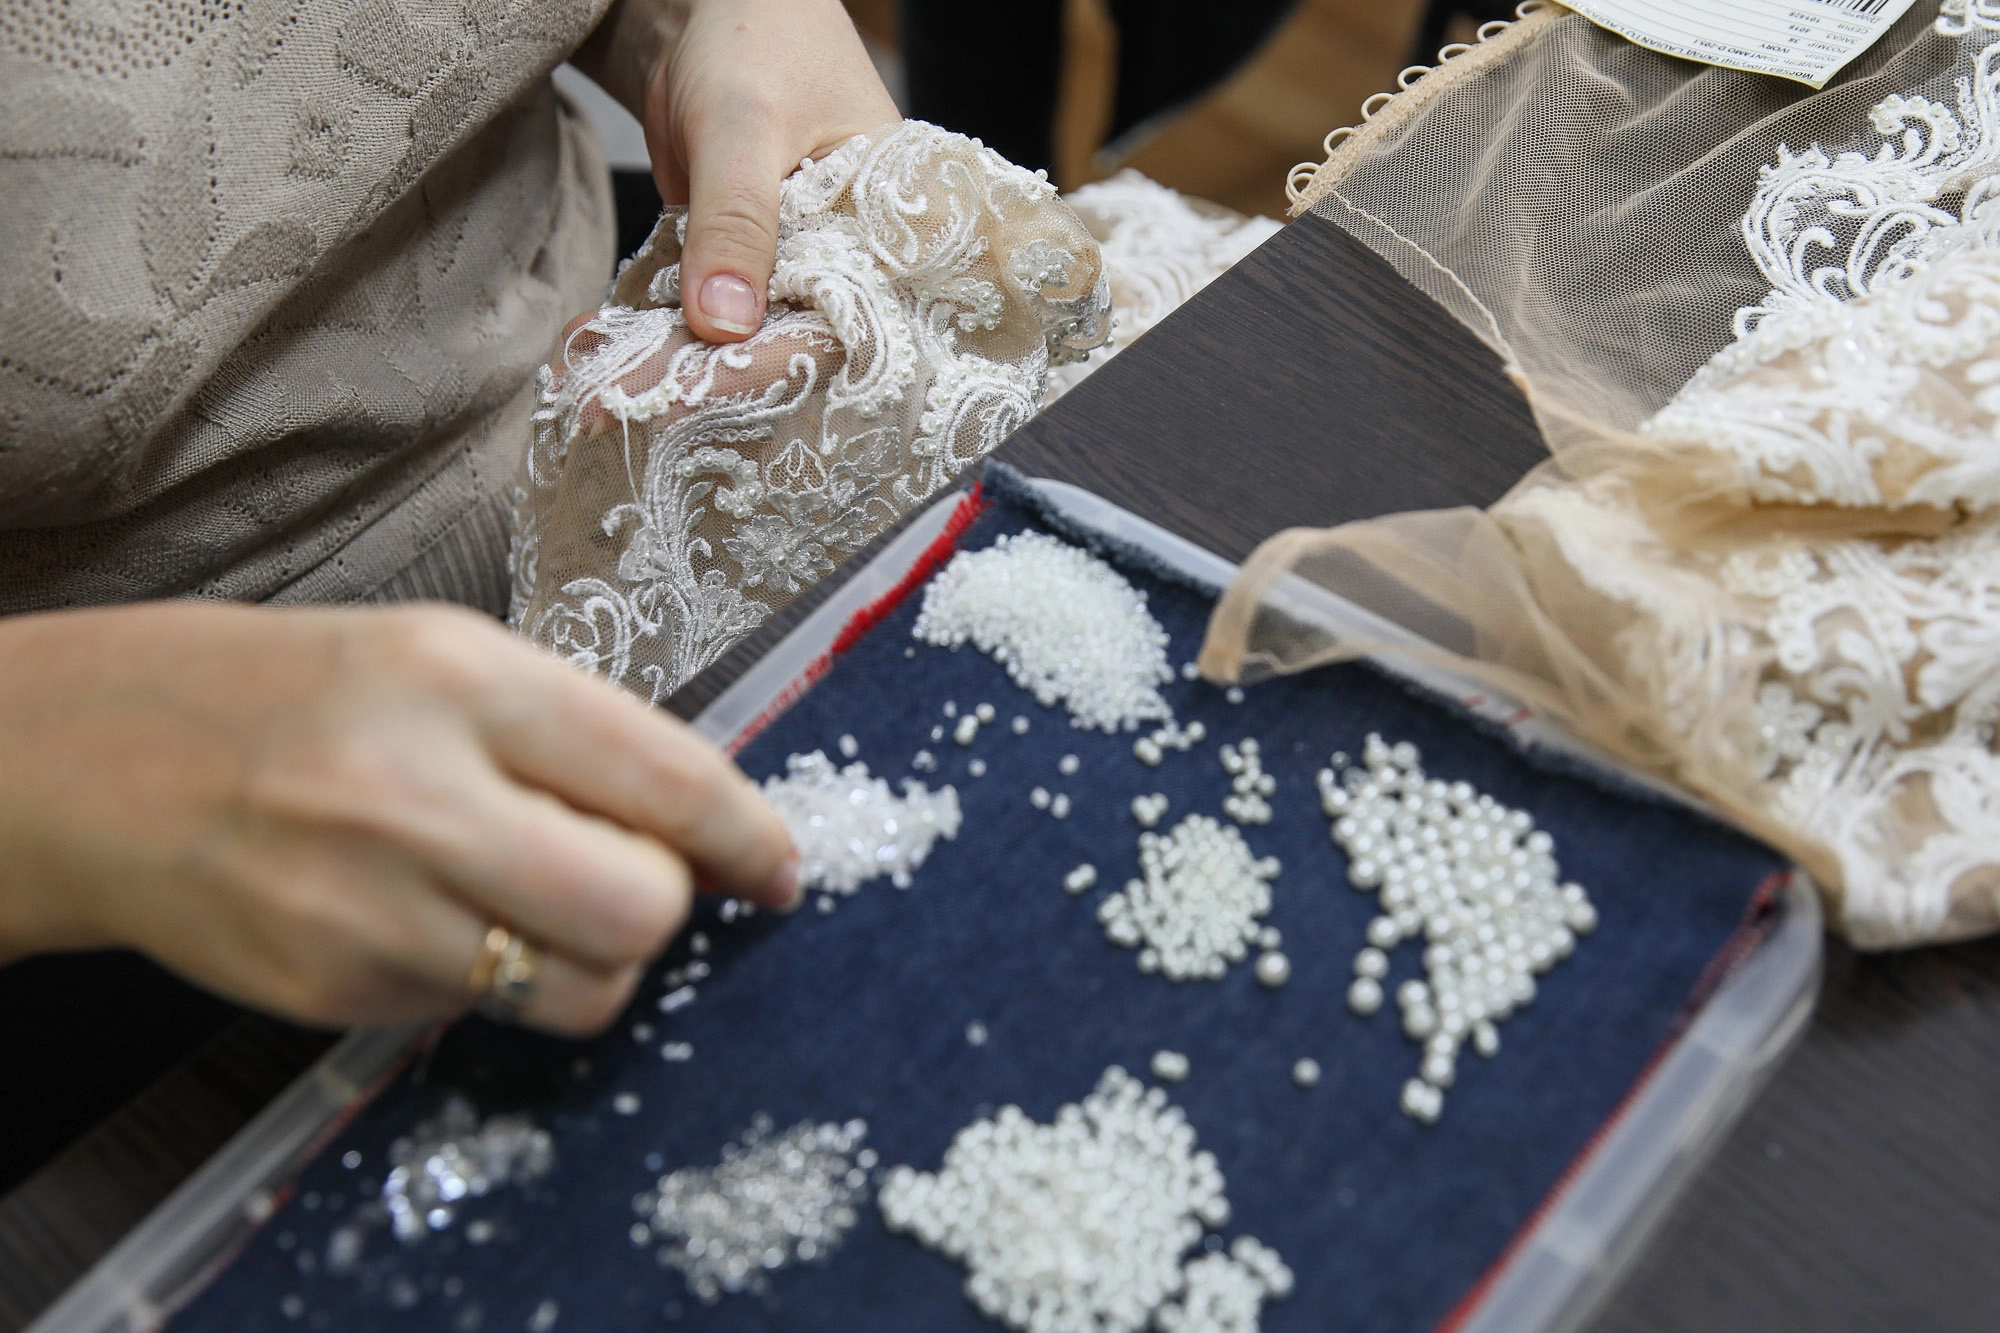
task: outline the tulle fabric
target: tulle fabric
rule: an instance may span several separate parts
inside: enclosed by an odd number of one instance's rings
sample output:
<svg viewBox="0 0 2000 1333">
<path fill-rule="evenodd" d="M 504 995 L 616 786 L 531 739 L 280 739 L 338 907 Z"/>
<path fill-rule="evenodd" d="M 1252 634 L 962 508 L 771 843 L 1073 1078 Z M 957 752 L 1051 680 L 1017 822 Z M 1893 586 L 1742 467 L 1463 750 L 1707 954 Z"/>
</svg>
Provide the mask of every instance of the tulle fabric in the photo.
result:
<svg viewBox="0 0 2000 1333">
<path fill-rule="evenodd" d="M 1656 56 L 1549 4 L 1451 54 L 1294 178 L 1301 204 L 1368 243 L 1493 347 L 1532 403 L 1552 456 L 1492 509 L 1413 514 L 1278 535 L 1256 552 L 1217 609 L 1201 662 L 1222 679 L 1293 670 L 1379 648 L 1282 610 L 1287 579 L 1317 583 L 1402 623 L 1564 726 L 1696 793 L 1797 858 L 1832 897 L 1834 922 L 1861 946 L 1885 947 L 1967 936 L 2000 927 L 2000 203 L 2000 2 L 1921 4 L 1825 92 Z"/>
</svg>

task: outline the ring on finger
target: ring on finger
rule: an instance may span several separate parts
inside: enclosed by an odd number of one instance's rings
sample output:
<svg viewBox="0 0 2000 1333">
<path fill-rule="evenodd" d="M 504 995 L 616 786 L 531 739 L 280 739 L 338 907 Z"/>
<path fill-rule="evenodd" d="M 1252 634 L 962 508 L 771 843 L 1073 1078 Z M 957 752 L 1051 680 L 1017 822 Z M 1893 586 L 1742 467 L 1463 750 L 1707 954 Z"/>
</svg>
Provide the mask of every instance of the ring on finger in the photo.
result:
<svg viewBox="0 0 2000 1333">
<path fill-rule="evenodd" d="M 489 928 L 468 979 L 469 988 L 478 999 L 480 1010 L 492 1018 L 513 1020 L 533 995 L 539 968 L 539 953 L 528 941 L 497 922 Z"/>
</svg>

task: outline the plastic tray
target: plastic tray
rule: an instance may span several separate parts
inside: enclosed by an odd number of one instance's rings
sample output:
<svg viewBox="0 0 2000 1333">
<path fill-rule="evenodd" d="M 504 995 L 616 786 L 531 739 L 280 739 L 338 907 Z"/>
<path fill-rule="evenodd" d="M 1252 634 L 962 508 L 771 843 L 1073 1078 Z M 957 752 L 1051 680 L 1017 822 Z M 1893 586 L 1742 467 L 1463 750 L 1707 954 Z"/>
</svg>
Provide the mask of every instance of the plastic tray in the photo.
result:
<svg viewBox="0 0 2000 1333">
<path fill-rule="evenodd" d="M 1458 1333 L 1564 1333 L 1585 1323 L 1608 1295 L 1678 1192 L 1718 1143 L 1807 1021 L 1816 996 L 1823 946 L 1818 898 L 1801 873 L 1792 874 L 1777 924 L 1726 980 L 1569 1174 L 1454 1326 Z M 158 1328 L 182 1297 L 214 1275 L 272 1210 L 290 1180 L 369 1094 L 397 1071 L 428 1028 L 357 1031 L 341 1041 L 147 1218 L 31 1327 L 31 1333 L 131 1333 Z M 819 663 L 853 614 L 894 588 L 946 524 L 960 497 L 954 493 L 923 514 L 696 719 L 696 729 L 731 748 L 808 687 Z M 1037 480 L 1036 488 L 1070 519 L 1152 555 L 1168 566 L 1218 588 L 1233 578 L 1235 566 L 1077 487 Z M 1658 784 L 1551 728 L 1530 711 L 1461 676 L 1389 650 L 1378 661 L 1528 740 L 1665 792 Z M 1301 580 L 1281 580 L 1269 594 L 1272 604 L 1384 644 L 1425 647 L 1415 636 Z"/>
</svg>

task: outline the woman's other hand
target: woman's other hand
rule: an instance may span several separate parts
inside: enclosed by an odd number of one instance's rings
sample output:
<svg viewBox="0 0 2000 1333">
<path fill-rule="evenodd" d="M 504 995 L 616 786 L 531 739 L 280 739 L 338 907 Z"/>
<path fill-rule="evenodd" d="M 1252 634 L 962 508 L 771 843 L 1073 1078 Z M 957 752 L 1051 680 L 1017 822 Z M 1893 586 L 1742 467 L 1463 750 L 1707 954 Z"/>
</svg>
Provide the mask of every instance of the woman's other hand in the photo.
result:
<svg viewBox="0 0 2000 1333">
<path fill-rule="evenodd" d="M 553 660 L 482 616 L 444 607 L 294 611 L 175 603 L 0 620 L 0 959 L 45 949 L 133 946 L 222 995 L 314 1024 L 345 1025 L 447 1017 L 475 1002 L 471 979 L 490 926 L 503 923 L 539 949 L 538 981 L 518 1017 L 548 1031 L 581 1034 L 603 1027 L 626 1004 L 643 967 L 685 920 L 696 883 L 784 909 L 798 900 L 797 860 L 783 825 L 727 757 L 675 720 Z"/>
<path fill-rule="evenodd" d="M 807 158 L 821 156 L 851 137 L 900 119 L 840 0 L 619 0 L 576 58 L 576 64 L 628 107 L 644 127 L 657 185 L 665 202 L 690 206 L 682 265 L 683 306 L 693 331 L 710 342 L 734 342 L 752 334 L 762 322 L 777 240 L 779 183 Z"/>
</svg>

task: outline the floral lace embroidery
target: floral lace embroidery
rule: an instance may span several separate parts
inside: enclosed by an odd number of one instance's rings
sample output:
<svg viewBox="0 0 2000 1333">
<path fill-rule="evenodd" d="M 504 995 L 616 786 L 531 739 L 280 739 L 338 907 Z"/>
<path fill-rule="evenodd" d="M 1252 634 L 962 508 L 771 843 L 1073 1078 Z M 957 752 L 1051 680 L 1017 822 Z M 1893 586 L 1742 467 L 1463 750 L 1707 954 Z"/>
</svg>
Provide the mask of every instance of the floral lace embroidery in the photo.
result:
<svg viewBox="0 0 2000 1333">
<path fill-rule="evenodd" d="M 1080 358 L 1106 337 L 1109 295 L 1093 240 L 1040 174 L 1023 171 L 967 139 L 915 121 L 857 138 L 787 179 L 781 190 L 780 239 L 766 325 L 745 343 L 713 347 L 691 337 L 679 307 L 679 255 L 686 217 L 672 210 L 614 285 L 611 300 L 569 336 L 557 364 L 545 369 L 531 447 L 516 494 L 512 621 L 564 658 L 658 701 L 715 659 L 797 593 L 948 483 L 1035 411 L 1049 366 Z"/>
<path fill-rule="evenodd" d="M 1827 853 L 1842 882 L 1844 924 L 1858 942 L 1882 947 L 2000 925 L 2000 468 L 2000 130 L 2000 0 L 1946 3 L 1937 31 L 1962 42 L 1961 56 L 1930 90 L 1886 98 L 1869 114 L 1878 149 L 1788 151 L 1763 172 L 1745 227 L 1751 250 L 1773 285 L 1767 301 L 1738 315 L 1738 341 L 1712 360 L 1644 430 L 1675 459 L 1696 461 L 1696 503 L 1846 511 L 1825 523 L 1776 511 L 1750 535 L 1675 542 L 1657 523 L 1658 499 L 1630 476 L 1527 489 L 1496 510 L 1518 535 L 1532 525 L 1590 587 L 1641 612 L 1616 638 L 1626 675 L 1689 740 L 1689 752 L 1756 787 L 1756 806 Z"/>
</svg>

